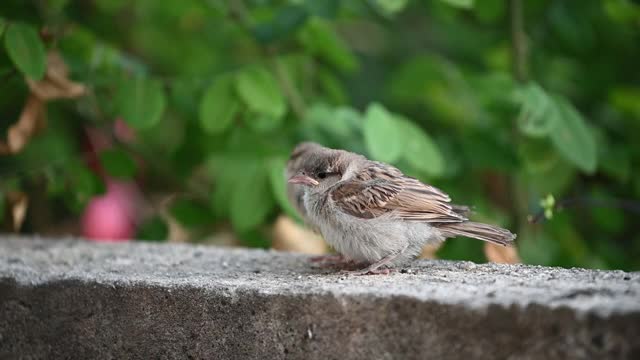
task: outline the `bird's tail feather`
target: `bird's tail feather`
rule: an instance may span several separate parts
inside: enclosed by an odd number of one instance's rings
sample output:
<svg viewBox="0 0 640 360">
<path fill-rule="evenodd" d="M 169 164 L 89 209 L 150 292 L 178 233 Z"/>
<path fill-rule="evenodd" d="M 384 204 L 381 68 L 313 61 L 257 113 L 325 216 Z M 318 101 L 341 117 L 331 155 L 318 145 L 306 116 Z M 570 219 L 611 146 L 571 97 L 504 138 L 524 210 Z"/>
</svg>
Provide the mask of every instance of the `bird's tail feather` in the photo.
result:
<svg viewBox="0 0 640 360">
<path fill-rule="evenodd" d="M 516 235 L 505 229 L 487 224 L 467 221 L 468 222 L 452 223 L 442 224 L 439 229 L 443 236 L 448 237 L 463 236 L 501 245 L 508 246 L 512 245 L 516 237 Z"/>
</svg>

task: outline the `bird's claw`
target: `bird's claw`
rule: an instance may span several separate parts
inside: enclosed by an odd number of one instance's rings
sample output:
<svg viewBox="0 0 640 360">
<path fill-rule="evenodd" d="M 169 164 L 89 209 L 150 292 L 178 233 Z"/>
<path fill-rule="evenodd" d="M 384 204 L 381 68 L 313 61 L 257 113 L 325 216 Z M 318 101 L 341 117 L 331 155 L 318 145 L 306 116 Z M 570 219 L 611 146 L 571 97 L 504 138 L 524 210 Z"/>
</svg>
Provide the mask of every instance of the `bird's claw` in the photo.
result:
<svg viewBox="0 0 640 360">
<path fill-rule="evenodd" d="M 374 269 L 364 268 L 366 269 L 351 271 L 353 270 L 344 270 L 340 271 L 341 274 L 348 275 L 358 276 L 369 275 L 389 275 L 392 271 L 391 269 L 387 268 L 382 268 Z"/>
<path fill-rule="evenodd" d="M 346 260 L 342 255 L 334 255 L 326 254 L 324 255 L 314 256 L 309 259 L 310 262 L 315 263 L 337 263 L 342 262 Z"/>
<path fill-rule="evenodd" d="M 330 268 L 343 267 L 341 268 L 348 267 L 346 268 L 353 267 L 356 263 L 356 262 L 341 255 L 320 255 L 322 256 L 317 256 L 310 258 L 310 262 L 314 263 L 316 268 Z"/>
</svg>

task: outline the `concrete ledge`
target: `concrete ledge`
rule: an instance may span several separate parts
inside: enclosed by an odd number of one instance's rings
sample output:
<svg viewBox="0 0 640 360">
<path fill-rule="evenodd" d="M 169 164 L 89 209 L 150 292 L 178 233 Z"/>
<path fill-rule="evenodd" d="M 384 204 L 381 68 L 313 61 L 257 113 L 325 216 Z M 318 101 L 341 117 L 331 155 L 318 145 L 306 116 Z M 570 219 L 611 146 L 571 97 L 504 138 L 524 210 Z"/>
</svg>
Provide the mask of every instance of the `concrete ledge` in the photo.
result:
<svg viewBox="0 0 640 360">
<path fill-rule="evenodd" d="M 535 266 L 484 264 L 444 261 L 419 261 L 405 271 L 386 276 L 346 277 L 310 267 L 305 256 L 256 250 L 227 249 L 185 245 L 161 245 L 136 243 L 105 246 L 72 240 L 0 238 L 0 358 L 189 358 L 193 359 L 278 358 L 331 359 L 366 358 L 385 359 L 408 358 L 535 359 L 640 358 L 640 273 L 550 268 Z"/>
</svg>

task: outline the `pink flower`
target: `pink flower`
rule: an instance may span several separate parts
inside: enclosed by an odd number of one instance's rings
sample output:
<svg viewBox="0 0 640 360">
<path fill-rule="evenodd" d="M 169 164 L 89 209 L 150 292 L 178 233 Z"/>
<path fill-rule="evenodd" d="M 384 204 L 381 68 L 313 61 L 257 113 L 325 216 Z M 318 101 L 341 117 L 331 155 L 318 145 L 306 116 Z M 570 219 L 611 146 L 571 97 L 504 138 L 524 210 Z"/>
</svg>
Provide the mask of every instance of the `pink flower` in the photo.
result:
<svg viewBox="0 0 640 360">
<path fill-rule="evenodd" d="M 82 221 L 83 232 L 83 236 L 94 241 L 127 241 L 135 236 L 136 223 L 138 213 L 139 195 L 134 184 L 130 182 L 123 182 L 108 180 L 107 187 L 107 192 L 103 195 L 92 199 L 85 209 Z"/>
</svg>

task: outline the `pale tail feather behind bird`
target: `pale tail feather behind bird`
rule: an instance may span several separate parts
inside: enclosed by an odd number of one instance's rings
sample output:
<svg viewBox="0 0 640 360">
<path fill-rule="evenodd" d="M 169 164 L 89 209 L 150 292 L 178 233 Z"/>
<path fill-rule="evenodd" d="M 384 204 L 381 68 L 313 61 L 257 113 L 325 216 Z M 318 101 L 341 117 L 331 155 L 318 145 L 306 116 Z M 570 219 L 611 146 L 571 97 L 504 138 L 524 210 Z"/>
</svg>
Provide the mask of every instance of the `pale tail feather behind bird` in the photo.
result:
<svg viewBox="0 0 640 360">
<path fill-rule="evenodd" d="M 513 245 L 516 235 L 505 229 L 492 225 L 476 222 L 466 221 L 466 222 L 442 224 L 438 227 L 443 236 L 448 237 L 463 236 L 480 240 L 505 246 Z"/>
</svg>

